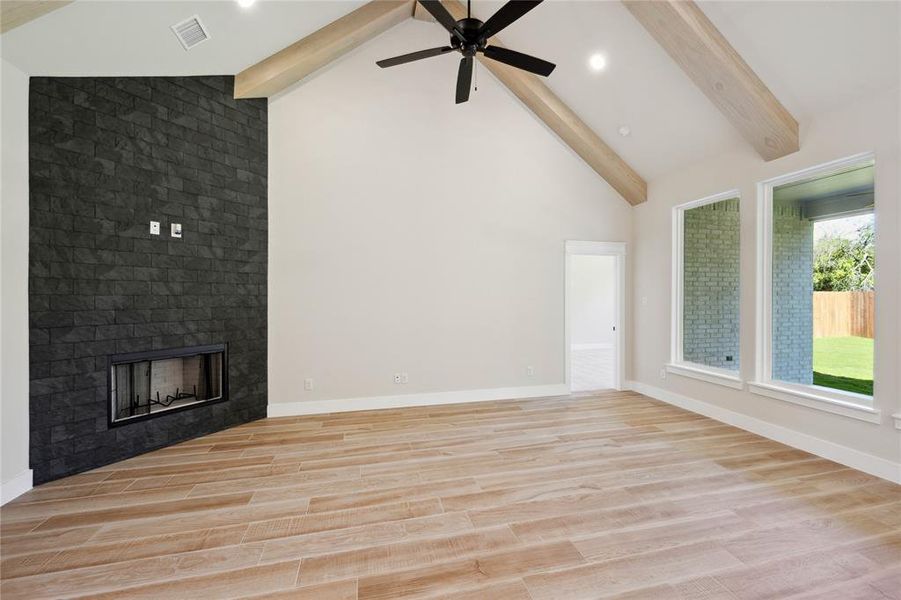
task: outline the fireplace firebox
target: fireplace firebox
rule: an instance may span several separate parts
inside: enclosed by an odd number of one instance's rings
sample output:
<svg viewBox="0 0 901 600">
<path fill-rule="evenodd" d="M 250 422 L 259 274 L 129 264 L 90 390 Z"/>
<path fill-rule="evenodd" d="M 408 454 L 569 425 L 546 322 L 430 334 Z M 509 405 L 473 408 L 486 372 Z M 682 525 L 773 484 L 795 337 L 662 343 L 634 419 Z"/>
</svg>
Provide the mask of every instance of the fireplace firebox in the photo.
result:
<svg viewBox="0 0 901 600">
<path fill-rule="evenodd" d="M 109 426 L 116 426 L 206 404 L 227 400 L 228 379 L 227 374 L 227 344 L 203 346 L 117 355 L 109 358 L 109 383 L 110 399 Z"/>
</svg>

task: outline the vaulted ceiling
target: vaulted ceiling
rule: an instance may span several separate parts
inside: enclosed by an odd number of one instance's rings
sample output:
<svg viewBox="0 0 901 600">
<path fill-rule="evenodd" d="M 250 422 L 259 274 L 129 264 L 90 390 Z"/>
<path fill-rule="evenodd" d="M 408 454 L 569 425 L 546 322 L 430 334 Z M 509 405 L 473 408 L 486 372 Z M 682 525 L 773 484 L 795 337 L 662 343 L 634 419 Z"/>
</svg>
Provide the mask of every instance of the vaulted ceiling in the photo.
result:
<svg viewBox="0 0 901 600">
<path fill-rule="evenodd" d="M 647 180 L 743 142 L 739 133 L 620 2 L 549 1 L 503 32 L 504 45 L 556 62 L 558 68 L 545 83 L 628 163 Z M 260 1 L 245 11 L 232 0 L 215 1 L 75 2 L 1 35 L 1 56 L 30 75 L 175 75 L 236 73 L 364 4 L 360 1 Z M 794 116 L 803 124 L 811 117 L 899 84 L 898 2 L 700 2 L 705 14 Z M 168 26 L 198 13 L 213 37 L 188 53 L 181 48 Z M 475 0 L 472 12 L 483 19 L 499 8 L 502 2 Z M 588 56 L 599 51 L 607 57 L 607 69 L 598 73 L 588 69 Z M 618 133 L 623 125 L 632 131 L 626 138 Z M 433 77 L 453 77 L 436 69 Z M 436 28 L 436 46 L 444 40 Z M 422 27 L 438 27 L 432 23 L 418 23 Z"/>
</svg>

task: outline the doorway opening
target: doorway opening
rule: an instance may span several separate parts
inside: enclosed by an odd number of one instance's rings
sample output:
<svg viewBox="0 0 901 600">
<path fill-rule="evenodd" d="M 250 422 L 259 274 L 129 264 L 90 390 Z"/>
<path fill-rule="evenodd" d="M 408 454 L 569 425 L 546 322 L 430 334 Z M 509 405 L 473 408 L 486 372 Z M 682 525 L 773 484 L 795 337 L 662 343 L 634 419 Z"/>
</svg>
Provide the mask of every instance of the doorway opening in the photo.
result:
<svg viewBox="0 0 901 600">
<path fill-rule="evenodd" d="M 572 393 L 608 389 L 622 389 L 623 374 L 622 347 L 622 323 L 625 245 L 621 243 L 583 242 L 566 242 L 566 350 L 567 382 Z"/>
</svg>

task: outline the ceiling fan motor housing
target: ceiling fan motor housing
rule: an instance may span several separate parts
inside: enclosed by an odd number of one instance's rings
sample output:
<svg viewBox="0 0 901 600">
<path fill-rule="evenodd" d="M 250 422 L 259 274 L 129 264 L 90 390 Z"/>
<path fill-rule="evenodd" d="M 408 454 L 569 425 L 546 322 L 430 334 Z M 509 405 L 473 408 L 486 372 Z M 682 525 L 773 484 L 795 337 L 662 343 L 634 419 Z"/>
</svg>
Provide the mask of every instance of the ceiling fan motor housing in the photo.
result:
<svg viewBox="0 0 901 600">
<path fill-rule="evenodd" d="M 450 42 L 453 47 L 465 56 L 474 56 L 479 51 L 484 50 L 487 45 L 487 36 L 479 36 L 484 22 L 474 18 L 464 18 L 455 23 L 454 28 L 461 33 L 464 40 L 460 40 L 457 35 L 451 35 Z"/>
</svg>

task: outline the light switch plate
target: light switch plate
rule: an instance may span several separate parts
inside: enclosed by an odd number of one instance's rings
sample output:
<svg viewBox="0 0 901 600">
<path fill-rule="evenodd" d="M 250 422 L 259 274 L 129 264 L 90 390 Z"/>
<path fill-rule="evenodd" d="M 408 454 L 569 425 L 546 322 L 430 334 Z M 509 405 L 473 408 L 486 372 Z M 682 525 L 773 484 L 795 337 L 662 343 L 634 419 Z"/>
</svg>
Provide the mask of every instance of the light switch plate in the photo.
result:
<svg viewBox="0 0 901 600">
<path fill-rule="evenodd" d="M 176 238 L 182 238 L 182 225 L 178 223 L 171 223 L 171 237 Z"/>
<path fill-rule="evenodd" d="M 150 221 L 150 234 L 153 235 L 160 235 L 160 222 L 156 221 Z"/>
</svg>

